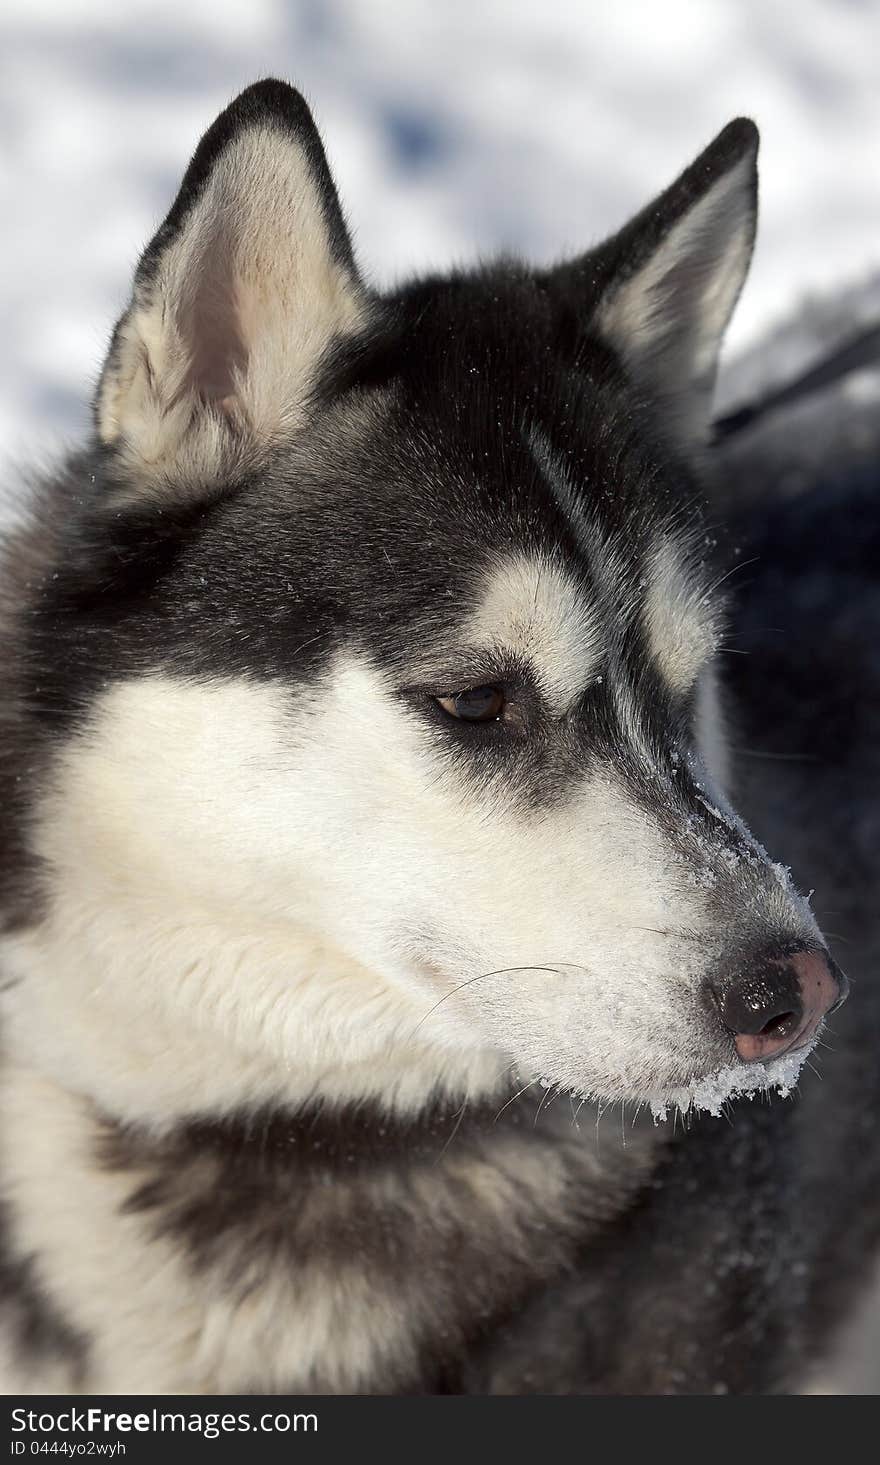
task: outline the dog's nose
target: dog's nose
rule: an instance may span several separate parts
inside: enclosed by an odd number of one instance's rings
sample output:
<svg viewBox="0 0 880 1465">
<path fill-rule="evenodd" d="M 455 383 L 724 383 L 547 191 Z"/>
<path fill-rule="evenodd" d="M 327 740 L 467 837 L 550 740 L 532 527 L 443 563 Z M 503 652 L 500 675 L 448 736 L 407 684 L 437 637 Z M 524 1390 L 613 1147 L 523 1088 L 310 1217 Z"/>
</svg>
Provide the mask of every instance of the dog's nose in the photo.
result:
<svg viewBox="0 0 880 1465">
<path fill-rule="evenodd" d="M 733 1035 L 738 1056 L 748 1062 L 768 1060 L 805 1045 L 812 1039 L 822 1019 L 843 1002 L 847 993 L 846 977 L 824 952 L 804 949 L 784 954 L 768 955 L 751 966 L 750 971 L 727 986 L 718 997 L 722 1022 Z"/>
</svg>

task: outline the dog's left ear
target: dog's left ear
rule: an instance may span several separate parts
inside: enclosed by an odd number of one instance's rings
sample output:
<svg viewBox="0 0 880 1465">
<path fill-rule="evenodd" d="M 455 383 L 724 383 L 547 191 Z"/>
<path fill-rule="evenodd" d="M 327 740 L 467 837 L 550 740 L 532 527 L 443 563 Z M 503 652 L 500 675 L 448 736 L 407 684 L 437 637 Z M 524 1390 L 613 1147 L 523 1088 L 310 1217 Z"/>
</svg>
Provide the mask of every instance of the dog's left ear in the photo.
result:
<svg viewBox="0 0 880 1465">
<path fill-rule="evenodd" d="M 224 485 L 259 461 L 261 454 L 300 425 L 321 362 L 337 340 L 363 327 L 367 304 L 333 182 L 316 126 L 301 95 L 283 82 L 267 79 L 248 88 L 219 116 L 200 142 L 170 212 L 138 264 L 131 302 L 115 331 L 98 390 L 95 411 L 97 434 L 123 477 L 129 476 L 139 495 L 196 494 Z"/>
<path fill-rule="evenodd" d="M 642 392 L 659 406 L 680 442 L 698 443 L 707 436 L 717 363 L 722 339 L 746 276 L 754 242 L 757 216 L 757 128 L 748 118 L 731 122 L 685 172 L 616 236 L 584 259 L 562 267 L 556 274 L 569 293 L 577 288 L 579 273 L 594 305 L 591 326 L 615 351 Z"/>
</svg>

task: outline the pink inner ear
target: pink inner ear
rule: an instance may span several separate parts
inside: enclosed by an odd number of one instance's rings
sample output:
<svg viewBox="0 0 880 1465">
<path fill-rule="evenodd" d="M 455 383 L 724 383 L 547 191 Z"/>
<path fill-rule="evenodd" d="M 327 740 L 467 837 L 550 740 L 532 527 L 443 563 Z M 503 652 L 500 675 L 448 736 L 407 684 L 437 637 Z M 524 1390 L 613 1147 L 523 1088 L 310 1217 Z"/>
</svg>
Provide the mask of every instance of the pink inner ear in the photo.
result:
<svg viewBox="0 0 880 1465">
<path fill-rule="evenodd" d="M 242 334 L 235 275 L 235 250 L 233 241 L 225 230 L 219 228 L 189 273 L 190 293 L 178 309 L 178 324 L 189 358 L 188 386 L 204 400 L 218 404 L 227 412 L 233 407 L 237 396 L 235 376 L 247 369 L 248 351 Z"/>
</svg>

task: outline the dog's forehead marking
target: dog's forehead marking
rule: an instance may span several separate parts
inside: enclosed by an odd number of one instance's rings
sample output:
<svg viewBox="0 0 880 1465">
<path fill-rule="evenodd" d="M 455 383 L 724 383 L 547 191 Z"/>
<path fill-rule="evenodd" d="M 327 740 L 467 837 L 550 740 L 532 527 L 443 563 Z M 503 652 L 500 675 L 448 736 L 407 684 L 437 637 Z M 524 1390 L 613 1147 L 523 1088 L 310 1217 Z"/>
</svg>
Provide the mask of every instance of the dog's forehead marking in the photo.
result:
<svg viewBox="0 0 880 1465">
<path fill-rule="evenodd" d="M 482 602 L 466 624 L 465 633 L 472 643 L 529 663 L 544 695 L 556 711 L 563 712 L 580 696 L 599 668 L 603 652 L 601 625 L 583 586 L 555 558 L 539 553 L 514 554 L 493 564 L 487 574 Z"/>
<path fill-rule="evenodd" d="M 685 692 L 692 686 L 699 672 L 717 647 L 717 618 L 711 607 L 703 577 L 688 568 L 685 553 L 672 537 L 664 536 L 649 556 L 645 571 L 644 621 L 650 650 L 665 678 L 675 691 Z"/>
<path fill-rule="evenodd" d="M 555 451 L 545 435 L 538 426 L 532 424 L 525 433 L 526 442 L 534 460 L 553 492 L 559 506 L 580 538 L 584 535 L 585 518 L 582 506 L 566 466 Z"/>
<path fill-rule="evenodd" d="M 638 592 L 637 580 L 632 573 L 632 562 L 626 555 L 624 547 L 610 536 L 589 512 L 584 492 L 576 486 L 568 466 L 555 450 L 539 427 L 532 425 L 526 433 L 526 440 L 531 453 L 567 522 L 588 561 L 592 578 L 606 603 L 613 606 L 616 624 L 621 627 L 627 624 L 637 610 Z"/>
</svg>

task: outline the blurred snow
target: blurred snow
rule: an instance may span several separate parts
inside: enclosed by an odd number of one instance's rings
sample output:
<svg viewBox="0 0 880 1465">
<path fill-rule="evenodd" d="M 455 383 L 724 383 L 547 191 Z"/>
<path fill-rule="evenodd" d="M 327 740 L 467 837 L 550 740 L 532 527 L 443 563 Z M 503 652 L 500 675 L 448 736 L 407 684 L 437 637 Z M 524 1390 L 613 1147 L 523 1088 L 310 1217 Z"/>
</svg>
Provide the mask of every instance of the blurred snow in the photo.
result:
<svg viewBox="0 0 880 1465">
<path fill-rule="evenodd" d="M 239 88 L 263 74 L 284 74 L 306 91 L 324 133 L 364 267 L 379 281 L 509 246 L 544 261 L 599 240 L 673 177 L 732 115 L 753 114 L 763 130 L 761 234 L 753 274 L 730 340 L 741 346 L 805 295 L 856 279 L 880 262 L 880 86 L 880 5 L 870 0 L 617 0 L 480 0 L 238 0 L 128 0 L 4 0 L 0 30 L 3 334 L 0 368 L 0 455 L 31 455 L 79 432 L 110 326 L 123 303 L 134 259 L 170 203 L 186 160 L 203 128 Z"/>
</svg>

